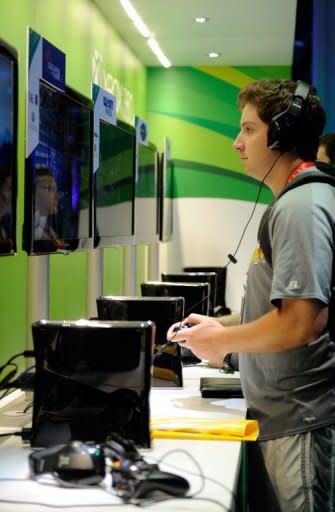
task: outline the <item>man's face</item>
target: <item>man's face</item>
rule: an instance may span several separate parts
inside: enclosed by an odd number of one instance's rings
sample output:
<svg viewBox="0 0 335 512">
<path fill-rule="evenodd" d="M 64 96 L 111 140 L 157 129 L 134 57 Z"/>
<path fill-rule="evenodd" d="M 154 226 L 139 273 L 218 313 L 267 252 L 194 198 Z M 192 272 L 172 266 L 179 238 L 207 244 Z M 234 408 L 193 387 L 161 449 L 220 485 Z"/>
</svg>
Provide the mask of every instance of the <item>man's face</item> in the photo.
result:
<svg viewBox="0 0 335 512">
<path fill-rule="evenodd" d="M 57 185 L 55 179 L 51 176 L 38 176 L 36 184 L 36 210 L 39 210 L 40 214 L 45 216 L 55 214 L 58 212 L 58 202 L 59 198 L 57 190 Z"/>
<path fill-rule="evenodd" d="M 240 125 L 241 127 L 240 132 L 234 142 L 233 147 L 240 152 L 240 158 L 244 165 L 246 173 L 258 180 L 261 181 L 269 170 L 273 162 L 275 156 L 273 150 L 269 149 L 267 145 L 268 125 L 263 122 L 258 115 L 256 107 L 251 104 L 246 104 L 242 111 Z"/>
<path fill-rule="evenodd" d="M 317 160 L 326 163 L 330 163 L 330 159 L 326 153 L 325 147 L 324 145 L 320 145 L 318 149 L 317 156 Z"/>
<path fill-rule="evenodd" d="M 9 207 L 11 206 L 12 194 L 12 178 L 11 176 L 7 176 L 4 181 L 0 191 L 1 196 L 5 206 Z"/>
</svg>

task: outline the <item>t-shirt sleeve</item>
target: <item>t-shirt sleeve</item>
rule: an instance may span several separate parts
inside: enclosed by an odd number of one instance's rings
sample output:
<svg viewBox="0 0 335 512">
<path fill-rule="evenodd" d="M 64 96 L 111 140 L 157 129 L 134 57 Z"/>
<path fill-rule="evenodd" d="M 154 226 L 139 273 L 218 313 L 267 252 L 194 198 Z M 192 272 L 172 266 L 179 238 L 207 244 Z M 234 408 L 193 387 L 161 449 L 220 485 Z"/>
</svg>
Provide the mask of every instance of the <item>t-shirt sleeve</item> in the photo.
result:
<svg viewBox="0 0 335 512">
<path fill-rule="evenodd" d="M 335 204 L 334 189 L 319 182 L 298 187 L 288 192 L 280 198 L 273 208 L 269 222 L 269 232 L 272 248 L 273 278 L 271 292 L 271 302 L 278 307 L 282 298 L 307 298 L 316 299 L 328 305 L 330 297 L 333 253 L 334 246 L 333 227 L 335 216 Z"/>
</svg>

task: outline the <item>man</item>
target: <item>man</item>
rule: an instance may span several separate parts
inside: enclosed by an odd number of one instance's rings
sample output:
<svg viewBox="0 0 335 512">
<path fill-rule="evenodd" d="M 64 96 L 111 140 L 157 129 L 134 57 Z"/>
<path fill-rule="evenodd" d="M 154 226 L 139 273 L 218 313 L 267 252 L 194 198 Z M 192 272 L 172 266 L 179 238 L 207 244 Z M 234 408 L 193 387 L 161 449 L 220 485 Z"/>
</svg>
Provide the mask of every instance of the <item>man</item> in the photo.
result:
<svg viewBox="0 0 335 512">
<path fill-rule="evenodd" d="M 35 202 L 35 213 L 34 236 L 35 240 L 56 239 L 58 238 L 54 225 L 58 211 L 59 197 L 56 180 L 52 172 L 47 168 L 42 167 L 37 170 L 36 175 Z"/>
<path fill-rule="evenodd" d="M 335 133 L 329 133 L 320 137 L 319 145 L 317 155 L 317 159 L 318 161 L 330 164 L 335 165 Z"/>
<path fill-rule="evenodd" d="M 335 344 L 331 339 L 327 328 L 329 303 L 331 294 L 332 264 L 334 248 L 333 230 L 335 215 L 335 188 L 325 183 L 313 182 L 291 189 L 273 204 L 268 221 L 269 236 L 272 252 L 272 266 L 268 264 L 259 246 L 252 255 L 241 312 L 241 325 L 226 327 L 211 318 L 192 314 L 183 321 L 194 324 L 191 328 L 175 332 L 172 325 L 168 332 L 168 339 L 182 343 L 199 357 L 214 362 L 219 366 L 227 353 L 238 352 L 241 381 L 248 409 L 248 417 L 259 420 L 260 434 L 257 443 L 248 443 L 249 511 L 284 512 L 323 512 L 334 511 L 335 481 Z M 276 196 L 299 175 L 313 170 L 319 140 L 325 121 L 324 111 L 317 96 L 306 84 L 296 84 L 292 81 L 260 80 L 247 85 L 239 94 L 238 103 L 241 110 L 241 129 L 234 143 L 247 173 L 261 182 L 265 182 Z"/>
</svg>

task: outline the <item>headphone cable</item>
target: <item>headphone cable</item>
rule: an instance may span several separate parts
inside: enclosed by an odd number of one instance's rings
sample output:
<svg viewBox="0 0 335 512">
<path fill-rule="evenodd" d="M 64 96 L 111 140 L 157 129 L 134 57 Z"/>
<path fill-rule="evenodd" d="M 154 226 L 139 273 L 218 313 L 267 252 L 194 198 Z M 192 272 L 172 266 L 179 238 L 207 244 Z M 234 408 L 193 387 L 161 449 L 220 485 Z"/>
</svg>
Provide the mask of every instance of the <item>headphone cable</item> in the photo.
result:
<svg viewBox="0 0 335 512">
<path fill-rule="evenodd" d="M 264 176 L 260 184 L 256 198 L 250 215 L 245 225 L 237 245 L 233 254 L 228 253 L 230 254 L 227 255 L 229 260 L 226 265 L 226 269 L 230 263 L 232 263 L 236 264 L 237 262 L 236 255 L 238 251 L 244 237 L 246 231 L 250 223 L 253 216 L 260 197 L 261 191 L 263 187 L 263 185 L 266 179 L 269 175 L 272 170 L 279 159 L 283 154 L 282 151 L 274 160 L 269 169 Z"/>
</svg>

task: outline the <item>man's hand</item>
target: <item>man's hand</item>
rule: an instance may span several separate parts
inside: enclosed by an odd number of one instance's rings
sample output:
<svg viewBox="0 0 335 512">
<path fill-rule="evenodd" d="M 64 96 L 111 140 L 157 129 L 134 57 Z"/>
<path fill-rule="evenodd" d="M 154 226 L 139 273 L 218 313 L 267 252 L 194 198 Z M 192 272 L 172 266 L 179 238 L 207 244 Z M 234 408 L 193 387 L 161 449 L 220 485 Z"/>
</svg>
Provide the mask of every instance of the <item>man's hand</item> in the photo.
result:
<svg viewBox="0 0 335 512">
<path fill-rule="evenodd" d="M 223 331 L 226 329 L 218 322 L 214 318 L 196 314 L 191 314 L 180 323 L 176 323 L 171 326 L 167 333 L 167 339 L 172 342 L 177 342 L 190 349 L 197 357 L 211 361 L 212 365 L 222 366 L 225 353 L 224 346 L 222 342 Z M 186 323 L 192 326 L 185 328 L 181 327 Z"/>
</svg>

